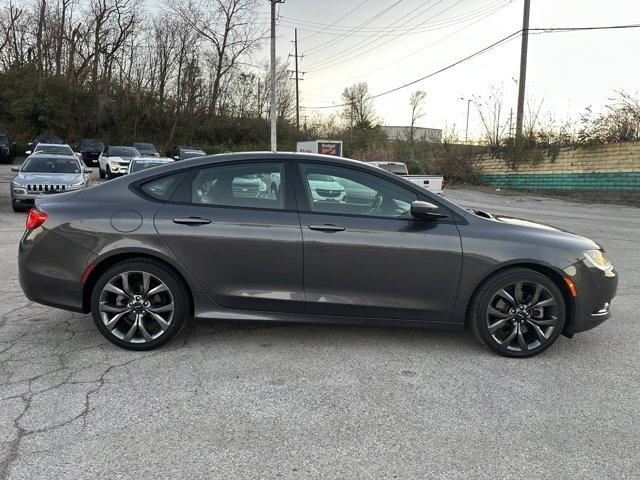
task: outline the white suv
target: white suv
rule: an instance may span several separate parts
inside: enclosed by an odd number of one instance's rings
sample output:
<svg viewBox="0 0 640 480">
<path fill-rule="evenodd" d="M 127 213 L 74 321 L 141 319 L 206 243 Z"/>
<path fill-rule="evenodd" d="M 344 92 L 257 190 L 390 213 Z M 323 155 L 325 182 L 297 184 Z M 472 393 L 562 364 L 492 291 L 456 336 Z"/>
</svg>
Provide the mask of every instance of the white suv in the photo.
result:
<svg viewBox="0 0 640 480">
<path fill-rule="evenodd" d="M 134 157 L 138 157 L 141 155 L 136 148 L 124 146 L 109 146 L 104 149 L 99 158 L 99 174 L 100 178 L 106 178 L 111 179 L 126 174 L 129 164 Z"/>
</svg>

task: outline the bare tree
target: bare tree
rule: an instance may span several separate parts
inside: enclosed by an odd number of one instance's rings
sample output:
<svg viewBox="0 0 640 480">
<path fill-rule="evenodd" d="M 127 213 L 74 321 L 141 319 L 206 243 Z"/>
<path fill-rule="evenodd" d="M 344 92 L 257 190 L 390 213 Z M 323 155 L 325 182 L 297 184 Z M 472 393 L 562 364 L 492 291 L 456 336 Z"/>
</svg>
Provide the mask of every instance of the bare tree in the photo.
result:
<svg viewBox="0 0 640 480">
<path fill-rule="evenodd" d="M 212 66 L 212 82 L 209 103 L 210 113 L 216 115 L 222 85 L 225 76 L 242 62 L 243 57 L 255 50 L 265 38 L 264 31 L 256 28 L 256 21 L 259 4 L 258 0 L 186 0 L 168 0 L 168 7 L 185 21 L 196 33 L 212 47 L 207 53 Z"/>
<path fill-rule="evenodd" d="M 415 129 L 414 131 L 415 124 L 418 120 L 424 116 L 424 112 L 422 108 L 427 95 L 426 92 L 419 90 L 412 92 L 409 102 L 411 109 L 411 120 L 409 136 L 409 140 L 413 143 L 415 135 Z"/>
<path fill-rule="evenodd" d="M 374 126 L 377 122 L 373 101 L 369 92 L 368 84 L 365 82 L 360 82 L 345 88 L 341 96 L 342 100 L 346 105 L 343 111 L 343 117 L 347 119 L 351 127 L 369 127 Z"/>
<path fill-rule="evenodd" d="M 492 86 L 490 95 L 484 100 L 479 97 L 475 99 L 474 103 L 476 106 L 484 131 L 484 138 L 487 145 L 495 152 L 499 151 L 508 123 L 502 123 L 503 105 L 503 96 L 502 91 Z"/>
</svg>

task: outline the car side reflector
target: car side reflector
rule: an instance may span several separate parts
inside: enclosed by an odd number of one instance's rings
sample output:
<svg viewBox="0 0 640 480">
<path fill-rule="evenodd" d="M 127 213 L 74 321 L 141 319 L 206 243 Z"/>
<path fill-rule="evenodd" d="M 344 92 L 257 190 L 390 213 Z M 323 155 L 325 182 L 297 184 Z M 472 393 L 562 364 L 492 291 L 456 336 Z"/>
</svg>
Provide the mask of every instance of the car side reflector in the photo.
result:
<svg viewBox="0 0 640 480">
<path fill-rule="evenodd" d="M 29 211 L 26 221 L 26 229 L 32 230 L 40 226 L 46 221 L 48 217 L 46 213 L 41 212 L 34 208 Z"/>
<path fill-rule="evenodd" d="M 574 298 L 577 297 L 577 291 L 575 285 L 571 279 L 567 277 L 565 277 L 564 280 L 568 287 L 571 294 Z"/>
<path fill-rule="evenodd" d="M 90 263 L 83 274 L 81 280 L 81 284 L 85 284 L 91 273 L 94 269 L 96 265 L 95 263 Z"/>
</svg>

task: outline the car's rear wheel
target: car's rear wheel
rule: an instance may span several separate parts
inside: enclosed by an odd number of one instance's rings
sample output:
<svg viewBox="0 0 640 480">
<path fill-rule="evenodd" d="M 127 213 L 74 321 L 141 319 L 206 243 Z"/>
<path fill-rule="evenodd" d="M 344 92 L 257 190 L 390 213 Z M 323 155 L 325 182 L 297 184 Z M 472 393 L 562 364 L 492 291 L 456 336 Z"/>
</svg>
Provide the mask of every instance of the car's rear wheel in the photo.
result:
<svg viewBox="0 0 640 480">
<path fill-rule="evenodd" d="M 187 288 L 174 272 L 159 262 L 145 259 L 135 259 L 121 262 L 113 266 L 101 275 L 93 289 L 91 300 L 92 315 L 98 329 L 111 342 L 121 347 L 134 350 L 149 350 L 165 344 L 179 333 L 187 320 L 188 312 Z"/>
<path fill-rule="evenodd" d="M 475 336 L 488 348 L 501 355 L 511 357 L 529 357 L 540 353 L 550 347 L 561 333 L 565 322 L 566 310 L 564 298 L 558 286 L 548 277 L 536 271 L 524 268 L 513 268 L 501 272 L 491 277 L 482 284 L 472 301 L 470 312 L 471 327 Z"/>
</svg>

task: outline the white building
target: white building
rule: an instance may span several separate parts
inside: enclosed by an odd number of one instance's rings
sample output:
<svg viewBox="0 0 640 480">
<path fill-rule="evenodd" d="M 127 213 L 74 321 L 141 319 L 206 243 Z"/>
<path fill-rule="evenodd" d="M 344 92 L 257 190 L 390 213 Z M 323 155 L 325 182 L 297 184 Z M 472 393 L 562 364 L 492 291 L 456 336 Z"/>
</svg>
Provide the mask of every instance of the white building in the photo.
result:
<svg viewBox="0 0 640 480">
<path fill-rule="evenodd" d="M 426 141 L 438 143 L 442 142 L 442 129 L 437 129 L 421 127 L 414 127 L 414 135 L 413 137 L 415 141 Z M 382 129 L 390 140 L 407 140 L 410 138 L 411 126 L 381 126 Z"/>
</svg>

